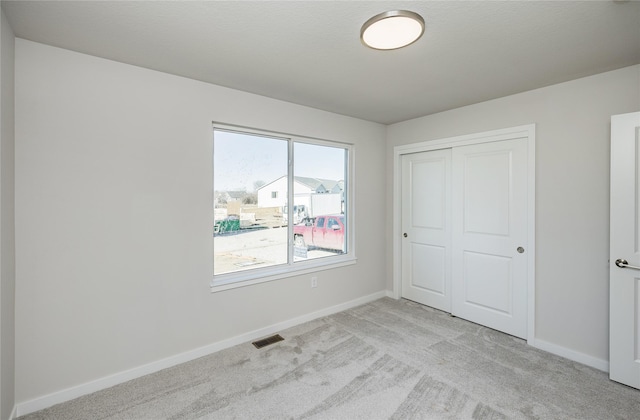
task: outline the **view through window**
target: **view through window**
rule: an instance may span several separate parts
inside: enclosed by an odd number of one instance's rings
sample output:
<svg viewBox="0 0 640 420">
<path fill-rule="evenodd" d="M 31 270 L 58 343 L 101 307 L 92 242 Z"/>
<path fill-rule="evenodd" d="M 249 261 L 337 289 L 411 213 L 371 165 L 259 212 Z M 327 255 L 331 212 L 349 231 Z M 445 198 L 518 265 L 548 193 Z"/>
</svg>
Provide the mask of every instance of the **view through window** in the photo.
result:
<svg viewBox="0 0 640 420">
<path fill-rule="evenodd" d="M 301 264 L 305 261 L 341 255 L 347 252 L 346 182 L 348 170 L 348 147 L 328 145 L 324 142 L 318 142 L 214 129 L 214 276 L 261 268 Z"/>
</svg>

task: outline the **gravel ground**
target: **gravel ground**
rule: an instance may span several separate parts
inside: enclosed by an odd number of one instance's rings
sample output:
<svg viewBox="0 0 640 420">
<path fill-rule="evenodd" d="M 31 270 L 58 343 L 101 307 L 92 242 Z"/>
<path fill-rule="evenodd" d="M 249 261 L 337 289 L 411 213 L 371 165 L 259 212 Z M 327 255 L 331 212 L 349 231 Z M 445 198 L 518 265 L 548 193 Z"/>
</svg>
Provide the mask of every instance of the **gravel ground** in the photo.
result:
<svg viewBox="0 0 640 420">
<path fill-rule="evenodd" d="M 214 237 L 214 274 L 218 274 L 280 264 L 287 264 L 287 230 L 285 226 L 281 228 L 264 229 L 231 234 L 220 235 Z M 324 250 L 310 249 L 308 253 L 308 259 L 334 255 L 334 252 Z M 303 258 L 295 257 L 294 261 L 304 260 Z"/>
</svg>

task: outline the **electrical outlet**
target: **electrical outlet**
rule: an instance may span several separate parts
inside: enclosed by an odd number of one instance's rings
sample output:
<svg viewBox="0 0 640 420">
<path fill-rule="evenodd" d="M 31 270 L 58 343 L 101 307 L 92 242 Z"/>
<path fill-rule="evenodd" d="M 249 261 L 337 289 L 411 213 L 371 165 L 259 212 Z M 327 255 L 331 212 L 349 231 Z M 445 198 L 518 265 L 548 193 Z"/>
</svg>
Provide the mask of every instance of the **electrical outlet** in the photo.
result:
<svg viewBox="0 0 640 420">
<path fill-rule="evenodd" d="M 317 287 L 317 280 L 318 280 L 317 276 L 313 276 L 312 278 L 311 276 L 311 287 L 313 288 Z"/>
</svg>

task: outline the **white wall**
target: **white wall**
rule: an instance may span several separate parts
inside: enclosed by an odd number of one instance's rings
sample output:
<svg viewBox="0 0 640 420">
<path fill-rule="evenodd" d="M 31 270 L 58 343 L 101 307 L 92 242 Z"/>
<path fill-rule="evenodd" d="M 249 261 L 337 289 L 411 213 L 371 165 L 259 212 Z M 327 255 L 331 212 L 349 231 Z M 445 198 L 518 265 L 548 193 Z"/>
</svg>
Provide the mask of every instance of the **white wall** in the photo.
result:
<svg viewBox="0 0 640 420">
<path fill-rule="evenodd" d="M 0 379 L 0 419 L 8 419 L 12 414 L 15 401 L 15 316 L 14 308 L 15 274 L 14 203 L 14 43 L 15 37 L 2 11 L 0 19 L 0 164 Z"/>
<path fill-rule="evenodd" d="M 384 126 L 18 39 L 16 43 L 16 145 L 15 153 L 16 247 L 16 399 L 20 403 L 135 367 L 385 290 L 385 247 L 378 230 L 368 228 L 385 219 L 384 197 L 376 193 L 376 186 L 384 182 L 384 173 L 378 170 L 384 163 Z M 308 276 L 294 277 L 212 294 L 208 291 L 212 273 L 212 121 L 355 143 L 357 165 L 355 199 L 358 264 L 318 273 L 318 287 L 311 290 Z"/>
<path fill-rule="evenodd" d="M 288 178 L 284 176 L 273 181 L 257 190 L 257 205 L 260 207 L 283 207 L 287 201 Z M 272 192 L 276 191 L 278 193 L 276 198 L 272 198 Z"/>
<path fill-rule="evenodd" d="M 640 110 L 640 65 L 610 72 L 399 123 L 388 127 L 387 144 L 387 212 L 392 215 L 393 150 L 395 146 L 533 123 L 536 127 L 536 334 L 538 344 L 552 350 L 567 350 L 576 352 L 601 366 L 608 361 L 608 284 L 610 116 Z M 387 246 L 387 288 L 392 289 L 392 249 L 390 241 Z"/>
</svg>

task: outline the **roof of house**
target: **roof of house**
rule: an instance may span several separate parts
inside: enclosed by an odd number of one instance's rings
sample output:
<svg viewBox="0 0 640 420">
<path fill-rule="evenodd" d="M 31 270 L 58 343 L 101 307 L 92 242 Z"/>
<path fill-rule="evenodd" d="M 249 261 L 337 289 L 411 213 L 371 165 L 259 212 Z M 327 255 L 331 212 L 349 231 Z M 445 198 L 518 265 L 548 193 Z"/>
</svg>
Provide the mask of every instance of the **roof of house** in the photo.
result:
<svg viewBox="0 0 640 420">
<path fill-rule="evenodd" d="M 316 191 L 322 187 L 326 190 L 331 190 L 337 183 L 336 181 L 324 179 L 305 177 L 295 176 L 294 179 L 295 181 L 308 187 L 311 189 Z"/>
<path fill-rule="evenodd" d="M 317 191 L 322 188 L 327 191 L 332 191 L 337 185 L 341 192 L 344 188 L 344 181 L 341 180 L 339 181 L 317 178 L 294 176 L 294 180 L 299 183 L 311 189 L 312 190 Z M 258 188 L 259 190 L 277 181 L 278 180 L 286 177 L 286 175 L 274 180 Z"/>
<path fill-rule="evenodd" d="M 246 194 L 247 196 L 247 192 L 243 190 L 239 190 L 241 191 L 226 191 L 226 192 L 229 196 L 230 197 L 234 199 L 238 199 L 243 198 Z"/>
</svg>

